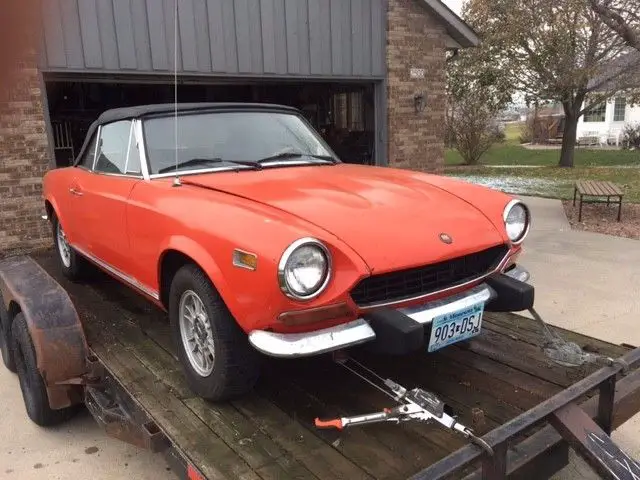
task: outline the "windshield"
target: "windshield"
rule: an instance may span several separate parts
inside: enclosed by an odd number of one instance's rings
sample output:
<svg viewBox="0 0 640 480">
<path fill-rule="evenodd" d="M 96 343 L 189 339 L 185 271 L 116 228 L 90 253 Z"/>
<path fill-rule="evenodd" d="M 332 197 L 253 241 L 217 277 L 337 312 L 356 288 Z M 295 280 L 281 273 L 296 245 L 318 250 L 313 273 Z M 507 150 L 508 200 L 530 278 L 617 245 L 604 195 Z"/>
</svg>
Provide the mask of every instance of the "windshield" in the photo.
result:
<svg viewBox="0 0 640 480">
<path fill-rule="evenodd" d="M 264 161 L 264 166 L 269 166 L 268 160 L 282 164 L 294 162 L 326 163 L 329 158 L 336 159 L 335 155 L 318 135 L 298 115 L 279 112 L 256 111 L 244 112 L 215 112 L 180 114 L 177 119 L 178 135 L 178 171 L 210 169 L 220 167 L 241 167 L 250 168 L 252 163 Z M 147 155 L 151 175 L 175 170 L 175 121 L 173 116 L 146 118 L 143 123 Z"/>
</svg>

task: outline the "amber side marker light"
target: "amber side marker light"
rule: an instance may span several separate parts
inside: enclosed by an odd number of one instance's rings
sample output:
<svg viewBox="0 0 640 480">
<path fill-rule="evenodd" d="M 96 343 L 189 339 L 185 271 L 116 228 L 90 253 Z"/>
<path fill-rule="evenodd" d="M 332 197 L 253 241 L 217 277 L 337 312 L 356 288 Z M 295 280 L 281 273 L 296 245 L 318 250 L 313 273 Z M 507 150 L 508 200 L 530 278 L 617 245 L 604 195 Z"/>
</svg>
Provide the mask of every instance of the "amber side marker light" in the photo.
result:
<svg viewBox="0 0 640 480">
<path fill-rule="evenodd" d="M 301 325 L 324 321 L 344 317 L 349 315 L 353 312 L 346 303 L 342 303 L 332 305 L 292 312 L 286 312 L 279 315 L 278 319 L 284 324 L 288 326 L 292 326 Z"/>
<path fill-rule="evenodd" d="M 232 261 L 234 266 L 251 270 L 256 270 L 257 266 L 257 255 L 249 252 L 243 251 L 239 249 L 235 249 L 233 253 L 233 257 Z"/>
</svg>

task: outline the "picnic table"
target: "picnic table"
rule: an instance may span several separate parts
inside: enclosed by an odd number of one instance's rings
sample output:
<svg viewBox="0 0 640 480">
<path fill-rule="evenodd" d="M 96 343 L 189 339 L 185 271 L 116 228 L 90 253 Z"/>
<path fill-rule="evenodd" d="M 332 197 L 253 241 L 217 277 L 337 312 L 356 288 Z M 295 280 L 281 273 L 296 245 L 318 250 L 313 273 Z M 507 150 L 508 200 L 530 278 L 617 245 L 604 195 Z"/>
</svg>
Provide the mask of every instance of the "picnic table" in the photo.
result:
<svg viewBox="0 0 640 480">
<path fill-rule="evenodd" d="M 581 222 L 582 212 L 583 197 L 600 197 L 592 200 L 585 200 L 586 203 L 605 203 L 609 206 L 612 198 L 617 198 L 618 209 L 617 222 L 621 220 L 622 199 L 624 194 L 620 187 L 613 183 L 608 181 L 579 180 L 575 183 L 573 201 L 573 206 L 575 206 L 577 193 L 580 195 L 579 204 L 579 214 L 578 221 Z M 602 197 L 606 197 L 606 201 L 602 199 Z"/>
</svg>

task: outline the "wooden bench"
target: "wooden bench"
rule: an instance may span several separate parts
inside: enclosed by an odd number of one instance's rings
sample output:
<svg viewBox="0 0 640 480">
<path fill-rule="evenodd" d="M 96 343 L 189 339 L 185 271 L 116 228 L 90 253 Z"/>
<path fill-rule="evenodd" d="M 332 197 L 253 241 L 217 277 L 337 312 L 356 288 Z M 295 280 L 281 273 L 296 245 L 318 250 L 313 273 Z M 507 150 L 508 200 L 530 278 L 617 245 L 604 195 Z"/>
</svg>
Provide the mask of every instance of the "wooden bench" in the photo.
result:
<svg viewBox="0 0 640 480">
<path fill-rule="evenodd" d="M 624 194 L 622 190 L 614 183 L 607 181 L 602 181 L 580 180 L 575 183 L 573 201 L 573 205 L 575 206 L 577 193 L 580 195 L 579 214 L 578 221 L 581 222 L 582 212 L 583 197 L 606 197 L 606 204 L 609 205 L 612 198 L 617 198 L 618 208 L 618 212 L 617 221 L 619 222 L 621 218 L 622 199 Z M 592 200 L 586 200 L 585 203 L 604 203 L 605 200 L 599 199 Z"/>
</svg>

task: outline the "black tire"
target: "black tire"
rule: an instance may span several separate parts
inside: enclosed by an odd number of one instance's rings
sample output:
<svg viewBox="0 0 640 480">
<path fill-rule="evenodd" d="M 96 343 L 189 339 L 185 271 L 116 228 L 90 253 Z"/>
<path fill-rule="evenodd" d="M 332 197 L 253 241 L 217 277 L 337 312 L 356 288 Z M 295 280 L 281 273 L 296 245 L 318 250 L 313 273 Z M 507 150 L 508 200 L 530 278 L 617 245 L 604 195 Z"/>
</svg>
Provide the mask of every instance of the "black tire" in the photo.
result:
<svg viewBox="0 0 640 480">
<path fill-rule="evenodd" d="M 65 265 L 65 262 L 63 261 L 59 242 L 57 237 L 59 223 L 57 217 L 54 212 L 52 215 L 51 221 L 53 240 L 58 261 L 58 262 L 63 273 L 67 278 L 73 281 L 78 281 L 85 278 L 87 266 L 86 260 L 79 255 L 70 245 L 69 248 L 69 255 L 70 253 L 69 265 Z"/>
<path fill-rule="evenodd" d="M 58 410 L 50 409 L 45 383 L 37 367 L 35 351 L 25 319 L 22 313 L 18 313 L 15 317 L 12 326 L 12 336 L 14 347 L 14 353 L 19 381 L 27 414 L 32 421 L 42 427 L 57 425 L 71 418 L 78 409 L 74 406 Z"/>
<path fill-rule="evenodd" d="M 205 399 L 212 401 L 223 401 L 242 396 L 252 390 L 258 379 L 260 371 L 260 355 L 250 344 L 247 336 L 238 325 L 209 279 L 196 265 L 188 264 L 179 269 L 172 280 L 169 299 L 169 315 L 173 336 L 188 384 L 195 393 Z M 194 369 L 186 352 L 181 335 L 179 316 L 180 301 L 183 293 L 189 290 L 195 292 L 202 302 L 211 325 L 215 356 L 213 363 L 213 369 L 209 375 L 203 376 Z"/>
<path fill-rule="evenodd" d="M 13 352 L 13 344 L 11 334 L 11 321 L 8 313 L 4 305 L 4 301 L 1 292 L 0 295 L 0 349 L 3 362 L 8 370 L 14 373 L 16 372 L 16 367 Z"/>
</svg>

